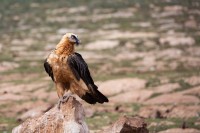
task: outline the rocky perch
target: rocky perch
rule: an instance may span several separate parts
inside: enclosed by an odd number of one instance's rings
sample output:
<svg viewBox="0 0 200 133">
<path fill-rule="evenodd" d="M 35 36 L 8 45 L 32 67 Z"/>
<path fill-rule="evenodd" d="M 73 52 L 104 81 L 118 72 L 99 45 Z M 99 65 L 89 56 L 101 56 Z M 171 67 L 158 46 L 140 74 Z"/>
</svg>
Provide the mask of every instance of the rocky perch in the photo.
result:
<svg viewBox="0 0 200 133">
<path fill-rule="evenodd" d="M 84 109 L 81 104 L 81 103 L 77 101 L 74 97 L 70 96 L 68 100 L 65 102 L 61 104 L 60 109 L 56 106 L 51 109 L 42 115 L 38 117 L 31 118 L 25 121 L 25 122 L 18 126 L 13 129 L 12 133 L 89 133 L 89 130 L 87 125 L 85 121 L 84 122 L 85 114 Z M 130 117 L 124 116 L 120 118 L 105 130 L 98 132 L 101 133 L 131 133 L 148 133 L 148 131 L 146 128 L 146 124 L 142 118 L 138 117 Z"/>
</svg>

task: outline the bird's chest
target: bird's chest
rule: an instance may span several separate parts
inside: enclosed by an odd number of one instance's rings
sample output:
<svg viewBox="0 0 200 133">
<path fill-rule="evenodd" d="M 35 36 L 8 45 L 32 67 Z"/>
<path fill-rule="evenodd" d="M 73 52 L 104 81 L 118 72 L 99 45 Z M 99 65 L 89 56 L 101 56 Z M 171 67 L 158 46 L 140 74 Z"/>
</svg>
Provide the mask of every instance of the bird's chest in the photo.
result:
<svg viewBox="0 0 200 133">
<path fill-rule="evenodd" d="M 70 69 L 68 64 L 67 63 L 67 58 L 69 57 L 65 56 L 62 56 L 62 55 L 60 56 L 55 56 L 51 59 L 52 61 L 51 60 L 51 64 L 53 71 L 53 73 L 56 81 L 60 81 L 65 82 L 63 81 L 69 80 L 70 76 L 71 72 L 70 74 Z"/>
</svg>

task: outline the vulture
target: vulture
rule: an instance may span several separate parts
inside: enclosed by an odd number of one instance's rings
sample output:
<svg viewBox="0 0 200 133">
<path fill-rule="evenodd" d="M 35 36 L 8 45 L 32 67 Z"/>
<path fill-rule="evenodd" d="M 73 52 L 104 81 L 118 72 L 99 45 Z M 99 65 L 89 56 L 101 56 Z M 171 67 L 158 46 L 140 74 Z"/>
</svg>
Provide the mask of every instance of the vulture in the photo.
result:
<svg viewBox="0 0 200 133">
<path fill-rule="evenodd" d="M 83 58 L 79 53 L 75 52 L 75 45 L 79 45 L 80 43 L 78 36 L 72 33 L 66 33 L 61 39 L 54 50 L 47 57 L 44 62 L 44 66 L 45 70 L 47 73 L 51 78 L 55 84 L 55 85 L 60 102 L 62 102 L 66 101 L 64 97 L 65 92 L 67 92 L 78 95 L 81 99 L 85 100 L 87 103 L 91 104 L 108 102 L 109 101 L 107 97 L 105 96 L 99 91 L 92 78 L 87 64 Z"/>
</svg>

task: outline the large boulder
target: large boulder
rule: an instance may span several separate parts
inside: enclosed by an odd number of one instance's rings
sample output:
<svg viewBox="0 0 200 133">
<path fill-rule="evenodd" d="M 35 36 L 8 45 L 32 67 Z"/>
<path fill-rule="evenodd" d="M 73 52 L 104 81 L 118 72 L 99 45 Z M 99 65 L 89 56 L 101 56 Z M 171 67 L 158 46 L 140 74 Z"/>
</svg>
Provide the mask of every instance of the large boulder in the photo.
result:
<svg viewBox="0 0 200 133">
<path fill-rule="evenodd" d="M 130 117 L 124 116 L 120 118 L 116 121 L 116 122 L 111 125 L 111 126 L 104 130 L 99 132 L 100 133 L 148 133 L 148 131 L 146 127 L 147 125 L 142 118 L 138 117 Z"/>
<path fill-rule="evenodd" d="M 70 96 L 68 100 L 62 104 L 61 103 L 60 109 L 56 106 L 41 116 L 26 120 L 25 122 L 18 126 L 13 129 L 12 133 L 33 133 L 37 132 L 42 133 L 87 133 L 89 132 L 88 127 L 84 120 L 85 114 L 84 110 L 82 106 L 74 97 Z"/>
</svg>

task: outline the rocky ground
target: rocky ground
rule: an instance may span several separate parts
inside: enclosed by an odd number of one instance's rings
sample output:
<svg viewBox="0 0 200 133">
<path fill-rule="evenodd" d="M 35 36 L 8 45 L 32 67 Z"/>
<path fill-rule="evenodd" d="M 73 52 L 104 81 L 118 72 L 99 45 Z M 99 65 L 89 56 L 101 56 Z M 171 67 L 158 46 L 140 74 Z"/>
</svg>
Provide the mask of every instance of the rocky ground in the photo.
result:
<svg viewBox="0 0 200 133">
<path fill-rule="evenodd" d="M 200 22 L 200 2 L 195 0 L 163 0 L 159 1 L 155 0 L 142 0 L 138 1 L 130 0 L 125 1 L 119 0 L 100 1 L 96 0 L 86 0 L 69 1 L 59 0 L 56 2 L 52 0 L 46 1 L 33 0 L 35 2 L 23 1 L 14 2 L 10 0 L 3 0 L 0 5 L 0 54 L 0 131 L 10 132 L 13 127 L 30 117 L 37 116 L 51 108 L 58 100 L 53 83 L 44 71 L 43 66 L 43 61 L 48 54 L 54 47 L 64 33 L 71 32 L 78 34 L 82 42 L 81 46 L 77 47 L 77 51 L 82 54 L 89 66 L 96 83 L 104 94 L 108 96 L 110 101 L 108 104 L 92 106 L 84 102 L 82 102 L 86 110 L 86 120 L 90 129 L 94 131 L 105 128 L 122 115 L 139 116 L 146 118 L 148 124 L 148 128 L 152 133 L 159 132 L 200 132 Z"/>
</svg>

